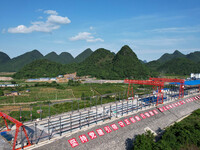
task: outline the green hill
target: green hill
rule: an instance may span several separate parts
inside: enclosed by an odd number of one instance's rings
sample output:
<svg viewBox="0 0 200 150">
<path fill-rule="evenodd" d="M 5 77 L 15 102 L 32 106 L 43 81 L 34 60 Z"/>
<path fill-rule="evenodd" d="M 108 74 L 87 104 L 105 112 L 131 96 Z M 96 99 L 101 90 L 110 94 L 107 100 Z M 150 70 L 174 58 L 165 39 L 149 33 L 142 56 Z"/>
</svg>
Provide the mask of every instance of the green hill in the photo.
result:
<svg viewBox="0 0 200 150">
<path fill-rule="evenodd" d="M 188 75 L 192 72 L 200 72 L 199 67 L 200 66 L 198 66 L 192 61 L 186 58 L 175 58 L 165 63 L 159 67 L 158 68 L 159 71 L 165 73 L 173 74 L 178 75 Z"/>
<path fill-rule="evenodd" d="M 110 78 L 111 73 L 113 73 L 112 70 L 112 59 L 114 58 L 114 54 L 108 50 L 101 48 L 95 51 L 87 58 L 86 58 L 83 62 L 79 63 L 77 72 L 79 76 L 84 75 L 90 75 L 99 78 Z"/>
<path fill-rule="evenodd" d="M 199 62 L 200 60 L 200 51 L 195 51 L 197 52 L 193 52 L 187 55 L 185 56 L 192 61 L 197 62 Z"/>
<path fill-rule="evenodd" d="M 10 58 L 6 53 L 2 52 L 0 52 L 0 64 L 2 64 L 7 62 L 11 59 Z"/>
<path fill-rule="evenodd" d="M 54 52 L 50 52 L 52 53 L 48 53 L 48 54 L 44 56 L 44 59 L 50 60 L 51 61 L 60 63 L 60 59 L 58 55 Z"/>
<path fill-rule="evenodd" d="M 155 60 L 153 61 L 151 61 L 145 64 L 145 65 L 153 71 L 157 71 L 158 67 L 162 64 L 161 63 Z"/>
<path fill-rule="evenodd" d="M 64 64 L 68 64 L 74 62 L 74 58 L 70 53 L 66 52 L 63 52 L 59 55 L 60 61 L 61 59 L 60 63 Z"/>
<path fill-rule="evenodd" d="M 65 74 L 64 68 L 63 65 L 58 63 L 49 61 L 50 60 L 43 59 L 42 60 L 38 60 L 34 61 L 31 63 L 27 65 L 26 65 L 19 71 L 15 74 L 14 73 L 13 77 L 19 79 L 24 78 L 24 79 L 28 78 L 32 78 L 47 77 L 55 77 L 59 75 L 60 74 Z"/>
<path fill-rule="evenodd" d="M 160 63 L 164 63 L 171 60 L 175 58 L 182 58 L 186 56 L 177 50 L 175 50 L 173 54 L 170 54 L 166 53 L 160 57 L 157 61 Z"/>
<path fill-rule="evenodd" d="M 58 55 L 54 52 L 52 52 L 44 56 L 37 50 L 35 50 L 28 52 L 23 54 L 23 55 L 18 56 L 12 59 L 6 54 L 2 52 L 0 52 L 0 72 L 14 72 L 18 71 L 25 66 L 25 65 L 30 63 L 34 61 L 35 60 L 42 59 L 46 59 L 55 62 L 63 64 L 69 64 L 74 62 L 74 58 L 71 54 L 67 52 L 63 52 L 59 55 Z M 77 61 L 81 61 L 88 57 L 90 53 L 89 49 L 85 52 L 87 53 L 83 53 L 83 55 L 80 55 L 80 58 L 77 58 Z"/>
<path fill-rule="evenodd" d="M 129 46 L 125 45 L 119 50 L 117 54 L 103 48 L 100 48 L 93 52 L 89 49 L 87 49 L 76 57 L 75 60 L 70 53 L 64 52 L 58 55 L 54 52 L 52 52 L 44 56 L 38 51 L 34 50 L 12 59 L 4 53 L 0 53 L 0 61 L 5 63 L 0 65 L 0 71 L 15 71 L 20 70 L 15 77 L 20 78 L 49 77 L 59 74 L 63 73 L 70 73 L 76 71 L 78 76 L 92 75 L 91 76 L 103 79 L 122 79 L 126 78 L 143 79 L 147 78 L 149 76 L 156 76 L 160 73 L 164 73 L 178 75 L 188 75 L 192 72 L 200 72 L 200 52 L 196 52 L 185 55 L 177 50 L 172 54 L 165 54 L 161 56 L 158 60 L 152 61 L 145 64 L 140 60 L 138 59 L 136 55 Z M 36 68 L 41 71 L 41 73 L 33 69 Z M 50 61 L 45 60 L 44 62 L 39 59 L 44 59 L 44 58 Z M 59 67 L 59 70 L 55 69 L 55 66 Z M 27 66 L 22 69 L 21 68 L 25 65 Z M 52 72 L 54 68 L 56 72 Z M 42 61 L 45 64 L 41 65 Z M 45 68 L 51 69 L 50 71 L 46 69 Z M 59 64 L 53 62 L 57 62 L 61 64 Z M 30 62 L 30 66 L 25 64 L 29 64 Z M 40 70 L 40 67 L 44 69 Z M 34 70 L 34 72 L 31 71 Z M 52 63 L 52 68 L 51 64 Z"/>
<path fill-rule="evenodd" d="M 121 48 L 121 49 L 115 56 L 113 59 L 113 71 L 117 73 L 119 78 L 129 78 L 131 77 L 135 79 L 138 78 L 145 78 L 149 75 L 149 71 L 148 70 L 145 66 L 145 65 L 141 63 L 141 62 L 137 57 L 136 55 L 129 46 L 126 45 Z"/>
<path fill-rule="evenodd" d="M 68 64 L 73 62 L 74 60 L 73 56 L 69 53 L 65 52 L 63 52 L 59 55 L 58 55 L 54 52 L 52 52 L 44 56 L 44 60 L 45 59 L 55 62 L 63 64 Z"/>
<path fill-rule="evenodd" d="M 87 49 L 81 53 L 77 56 L 76 56 L 74 61 L 78 63 L 82 62 L 94 52 L 89 48 Z"/>
<path fill-rule="evenodd" d="M 4 64 L 2 68 L 1 67 L 0 71 L 13 72 L 17 71 L 27 64 L 28 64 L 35 60 L 42 59 L 43 57 L 43 55 L 37 50 L 33 50 L 33 51 L 25 53 L 25 54 L 19 56 L 12 59 Z"/>
<path fill-rule="evenodd" d="M 116 55 L 112 52 L 108 50 L 102 48 L 98 49 L 95 51 L 88 57 L 82 62 L 78 63 L 73 63 L 64 65 L 52 62 L 48 60 L 37 60 L 27 65 L 22 69 L 15 74 L 14 77 L 17 78 L 27 78 L 48 77 L 56 76 L 59 74 L 69 73 L 74 72 L 76 71 L 78 76 L 91 75 L 91 76 L 103 79 L 113 79 L 136 78 L 146 78 L 150 75 L 149 71 L 145 66 L 145 65 L 141 63 L 134 52 L 127 46 L 123 46 L 119 52 Z"/>
</svg>

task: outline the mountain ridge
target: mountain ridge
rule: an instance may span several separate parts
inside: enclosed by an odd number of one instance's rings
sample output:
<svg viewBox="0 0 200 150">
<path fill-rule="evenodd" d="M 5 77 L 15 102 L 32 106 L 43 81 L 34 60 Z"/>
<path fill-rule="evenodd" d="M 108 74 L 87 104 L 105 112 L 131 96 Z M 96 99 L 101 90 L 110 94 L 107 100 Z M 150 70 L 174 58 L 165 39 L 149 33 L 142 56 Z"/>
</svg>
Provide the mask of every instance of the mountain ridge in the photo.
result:
<svg viewBox="0 0 200 150">
<path fill-rule="evenodd" d="M 88 57 L 82 62 L 78 63 L 66 64 L 64 65 L 56 63 L 52 64 L 52 67 L 48 65 L 50 64 L 49 60 L 47 61 L 36 60 L 36 61 L 29 64 L 24 67 L 13 76 L 19 78 L 37 77 L 42 76 L 42 74 L 48 75 L 47 74 L 49 73 L 42 72 L 44 73 L 40 73 L 34 74 L 38 71 L 31 72 L 29 68 L 39 68 L 38 70 L 43 70 L 41 71 L 48 70 L 45 68 L 48 68 L 50 73 L 57 65 L 60 69 L 60 72 L 56 71 L 56 75 L 61 72 L 69 73 L 73 72 L 77 72 L 78 77 L 79 76 L 84 76 L 89 75 L 93 77 L 104 79 L 115 79 L 134 78 L 138 78 L 139 74 L 142 78 L 148 78 L 149 76 L 149 72 L 145 65 L 141 63 L 141 62 L 137 57 L 137 56 L 128 45 L 124 45 L 117 54 L 114 53 L 106 49 L 102 48 L 100 48 L 95 51 Z M 40 66 L 44 68 L 42 69 L 40 67 Z M 41 65 L 39 64 L 44 63 Z"/>
</svg>

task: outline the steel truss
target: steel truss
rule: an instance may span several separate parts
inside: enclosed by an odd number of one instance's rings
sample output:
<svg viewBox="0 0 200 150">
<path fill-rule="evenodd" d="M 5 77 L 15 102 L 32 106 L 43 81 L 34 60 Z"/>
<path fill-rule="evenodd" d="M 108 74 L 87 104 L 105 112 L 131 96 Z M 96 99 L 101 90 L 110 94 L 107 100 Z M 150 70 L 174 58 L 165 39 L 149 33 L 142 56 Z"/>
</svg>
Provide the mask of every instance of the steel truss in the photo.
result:
<svg viewBox="0 0 200 150">
<path fill-rule="evenodd" d="M 20 126 L 21 127 L 25 135 L 28 142 L 28 145 L 24 147 L 27 147 L 31 145 L 31 144 L 28 137 L 26 130 L 23 124 L 22 122 L 21 124 L 21 122 L 17 120 L 2 112 L 0 112 L 0 115 L 4 121 L 7 129 L 6 131 L 10 131 L 11 129 L 8 128 L 8 125 L 6 119 L 14 123 L 15 123 L 16 127 L 15 138 L 14 139 L 13 146 L 13 150 L 15 150 L 16 143 L 19 131 Z"/>
</svg>

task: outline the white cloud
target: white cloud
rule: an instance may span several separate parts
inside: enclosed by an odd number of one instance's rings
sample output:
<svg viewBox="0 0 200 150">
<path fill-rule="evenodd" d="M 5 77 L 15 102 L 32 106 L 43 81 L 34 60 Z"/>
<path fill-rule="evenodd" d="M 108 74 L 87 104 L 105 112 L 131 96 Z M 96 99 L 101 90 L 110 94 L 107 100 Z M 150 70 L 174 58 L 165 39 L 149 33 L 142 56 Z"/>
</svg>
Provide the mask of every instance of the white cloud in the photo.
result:
<svg viewBox="0 0 200 150">
<path fill-rule="evenodd" d="M 52 15 L 48 16 L 46 21 L 40 21 L 32 22 L 30 26 L 28 27 L 24 25 L 19 25 L 16 27 L 9 28 L 8 31 L 10 33 L 24 33 L 41 32 L 52 32 L 54 30 L 59 29 L 62 24 L 67 24 L 71 23 L 71 22 L 68 17 L 64 17 L 56 15 L 59 14 L 55 11 L 51 10 L 46 10 L 48 11 L 44 11 L 44 13 L 50 14 Z"/>
<path fill-rule="evenodd" d="M 77 33 L 79 34 L 75 36 L 70 38 L 71 41 L 84 40 L 87 42 L 98 42 L 96 41 L 104 42 L 104 40 L 100 38 L 95 38 L 94 35 L 93 37 L 91 33 L 87 32 L 79 32 L 81 33 Z"/>
<path fill-rule="evenodd" d="M 44 13 L 52 15 L 58 15 L 58 13 L 54 10 L 45 10 Z"/>
<path fill-rule="evenodd" d="M 48 18 L 47 22 L 59 24 L 66 24 L 71 23 L 71 22 L 68 17 L 64 17 L 55 15 L 50 15 Z"/>
<path fill-rule="evenodd" d="M 200 32 L 200 30 L 199 26 L 195 26 L 193 27 L 179 27 L 165 28 L 161 28 L 150 30 L 151 32 L 164 33 L 187 33 Z"/>
</svg>

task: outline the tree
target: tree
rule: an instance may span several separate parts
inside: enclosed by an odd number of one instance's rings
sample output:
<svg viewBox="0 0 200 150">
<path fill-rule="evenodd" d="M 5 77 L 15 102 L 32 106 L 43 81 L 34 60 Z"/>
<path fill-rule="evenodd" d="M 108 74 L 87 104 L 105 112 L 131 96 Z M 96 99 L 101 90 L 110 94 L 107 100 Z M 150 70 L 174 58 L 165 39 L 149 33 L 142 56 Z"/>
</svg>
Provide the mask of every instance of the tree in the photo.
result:
<svg viewBox="0 0 200 150">
<path fill-rule="evenodd" d="M 85 94 L 86 93 L 82 93 L 81 98 L 81 100 L 84 100 Z"/>
<path fill-rule="evenodd" d="M 0 96 L 3 96 L 4 94 L 4 93 L 0 88 Z"/>
</svg>

